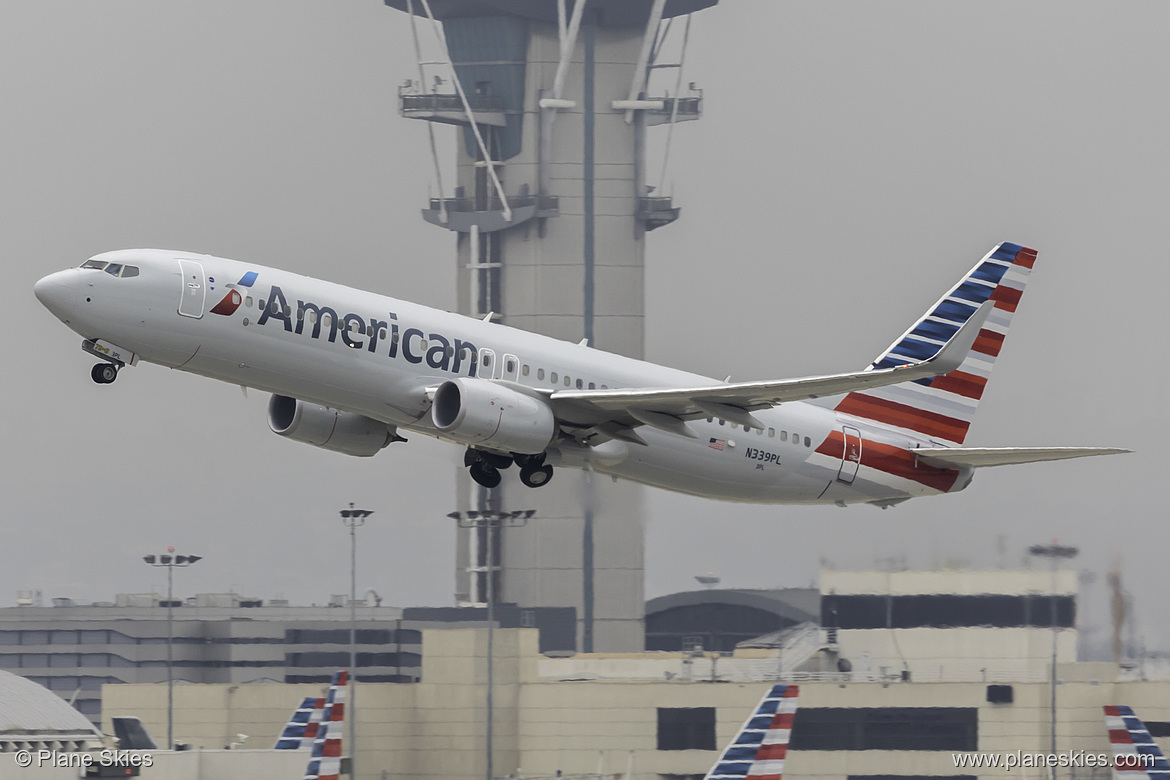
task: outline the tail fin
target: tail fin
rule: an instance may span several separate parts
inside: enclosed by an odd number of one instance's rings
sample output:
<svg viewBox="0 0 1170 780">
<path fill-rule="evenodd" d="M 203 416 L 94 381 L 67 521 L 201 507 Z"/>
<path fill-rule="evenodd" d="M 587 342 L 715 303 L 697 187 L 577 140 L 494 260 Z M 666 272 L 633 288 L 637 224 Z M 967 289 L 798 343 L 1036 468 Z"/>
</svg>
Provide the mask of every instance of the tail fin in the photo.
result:
<svg viewBox="0 0 1170 780">
<path fill-rule="evenodd" d="M 1037 255 L 1035 250 L 1004 242 L 991 251 L 920 319 L 873 362 L 873 368 L 884 368 L 922 360 L 935 354 L 987 300 L 994 301 L 994 308 L 968 355 L 958 369 L 944 375 L 902 384 L 849 393 L 835 408 L 839 412 L 925 434 L 938 442 L 957 446 L 963 443 Z"/>
<path fill-rule="evenodd" d="M 1128 706 L 1109 705 L 1104 707 L 1105 719 L 1112 750 L 1114 775 L 1116 780 L 1167 780 L 1170 776 L 1170 764 L 1154 741 L 1147 728 Z"/>
<path fill-rule="evenodd" d="M 340 772 L 342 737 L 345 715 L 346 688 L 348 681 L 347 672 L 343 670 L 335 673 L 326 699 L 322 723 L 314 741 L 310 760 L 306 769 L 305 780 L 339 780 Z"/>
<path fill-rule="evenodd" d="M 703 780 L 780 780 L 783 772 L 790 734 L 798 703 L 798 685 L 777 684 L 772 687 Z"/>
<path fill-rule="evenodd" d="M 275 746 L 279 750 L 294 750 L 311 748 L 324 714 L 326 698 L 306 697 L 286 725 Z"/>
</svg>

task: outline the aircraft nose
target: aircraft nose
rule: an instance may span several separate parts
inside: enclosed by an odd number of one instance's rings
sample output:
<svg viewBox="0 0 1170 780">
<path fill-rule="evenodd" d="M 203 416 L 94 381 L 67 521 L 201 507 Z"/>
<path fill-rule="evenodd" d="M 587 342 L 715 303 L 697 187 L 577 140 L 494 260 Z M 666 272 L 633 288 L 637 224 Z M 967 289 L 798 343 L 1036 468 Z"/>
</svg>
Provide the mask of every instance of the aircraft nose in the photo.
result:
<svg viewBox="0 0 1170 780">
<path fill-rule="evenodd" d="M 66 318 L 72 306 L 76 290 L 75 280 L 77 273 L 76 269 L 62 270 L 41 278 L 34 286 L 34 293 L 39 301 L 52 313 L 60 319 Z"/>
</svg>

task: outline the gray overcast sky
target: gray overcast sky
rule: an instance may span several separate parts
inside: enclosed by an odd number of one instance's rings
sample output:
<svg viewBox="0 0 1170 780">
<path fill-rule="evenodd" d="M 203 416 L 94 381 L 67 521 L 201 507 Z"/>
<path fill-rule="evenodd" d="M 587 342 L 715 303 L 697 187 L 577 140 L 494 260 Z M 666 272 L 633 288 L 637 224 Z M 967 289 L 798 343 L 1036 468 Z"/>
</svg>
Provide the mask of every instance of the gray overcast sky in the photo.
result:
<svg viewBox="0 0 1170 780">
<path fill-rule="evenodd" d="M 1166 510 L 1165 320 L 1169 60 L 1164 53 L 1170 7 L 1163 3 L 724 2 L 695 16 L 686 74 L 705 89 L 705 117 L 676 129 L 668 182 L 684 218 L 650 236 L 647 254 L 647 358 L 719 377 L 774 378 L 863 367 L 995 243 L 1006 239 L 1036 247 L 1041 255 L 969 439 L 969 446 L 1112 445 L 1135 449 L 1131 456 L 983 471 L 964 494 L 909 502 L 892 510 L 731 506 L 654 491 L 648 493 L 647 595 L 692 588 L 694 574 L 715 571 L 732 587 L 810 584 L 822 562 L 857 568 L 901 554 L 911 566 L 1020 564 L 1023 547 L 1055 537 L 1082 547 L 1081 567 L 1099 573 L 1086 603 L 1102 605 L 1104 570 L 1120 554 L 1147 644 L 1170 649 L 1165 607 Z M 147 246 L 188 249 L 280 266 L 439 307 L 454 306 L 453 238 L 419 218 L 431 179 L 424 124 L 397 117 L 396 85 L 415 73 L 407 18 L 374 0 L 204 0 L 11 0 L 0 5 L 0 239 L 7 277 L 0 289 L 0 320 L 9 354 L 0 485 L 0 605 L 24 587 L 87 600 L 166 587 L 138 556 L 169 544 L 207 559 L 178 577 L 182 593 L 229 590 L 308 603 L 346 589 L 347 542 L 335 512 L 351 500 L 378 512 L 362 534 L 359 588 L 374 587 L 392 604 L 443 604 L 451 602 L 454 532 L 447 521 L 458 450 L 417 436 L 371 459 L 349 459 L 283 440 L 266 431 L 264 395 L 147 365 L 126 373 L 112 388 L 93 385 L 76 337 L 37 304 L 30 289 L 38 277 L 108 249 Z M 452 134 L 439 137 L 450 158 Z"/>
</svg>

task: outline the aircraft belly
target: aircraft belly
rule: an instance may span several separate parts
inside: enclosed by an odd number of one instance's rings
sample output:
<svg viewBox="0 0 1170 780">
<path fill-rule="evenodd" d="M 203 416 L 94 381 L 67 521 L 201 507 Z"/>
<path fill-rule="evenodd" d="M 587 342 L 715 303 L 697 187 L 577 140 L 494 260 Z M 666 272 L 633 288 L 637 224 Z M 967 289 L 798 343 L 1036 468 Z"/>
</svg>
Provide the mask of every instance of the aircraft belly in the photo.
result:
<svg viewBox="0 0 1170 780">
<path fill-rule="evenodd" d="M 603 472 L 683 493 L 710 496 L 724 500 L 754 503 L 814 503 L 824 488 L 825 480 L 802 468 L 794 468 L 772 461 L 757 461 L 754 448 L 748 448 L 742 441 L 715 438 L 683 439 L 677 435 L 641 428 L 638 433 L 648 442 L 648 446 L 630 446 L 629 458 L 614 467 L 598 469 Z"/>
</svg>

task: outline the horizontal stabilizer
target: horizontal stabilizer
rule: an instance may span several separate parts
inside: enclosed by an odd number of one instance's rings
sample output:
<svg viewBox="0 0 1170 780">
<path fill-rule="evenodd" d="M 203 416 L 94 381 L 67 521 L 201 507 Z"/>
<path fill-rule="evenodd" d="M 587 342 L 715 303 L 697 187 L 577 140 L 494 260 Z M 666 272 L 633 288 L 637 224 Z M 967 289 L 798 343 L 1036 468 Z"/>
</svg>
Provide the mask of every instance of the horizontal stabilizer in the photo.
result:
<svg viewBox="0 0 1170 780">
<path fill-rule="evenodd" d="M 916 457 L 930 466 L 957 468 L 969 467 L 976 468 L 1059 460 L 1101 455 L 1128 453 L 1128 449 L 1097 447 L 1040 447 L 1038 448 L 933 448 L 912 450 Z"/>
</svg>

